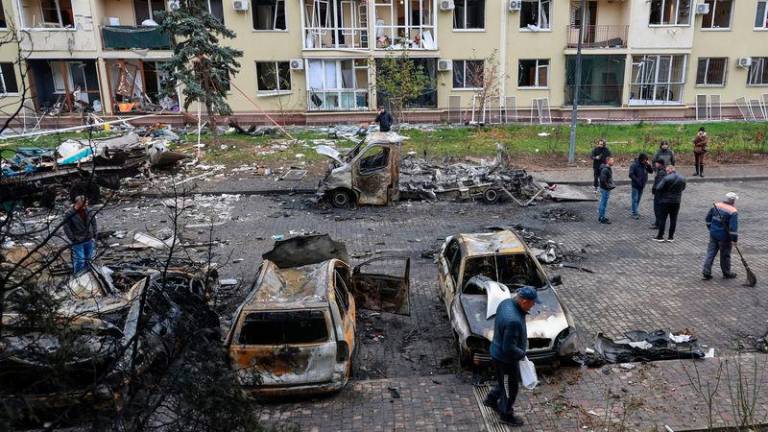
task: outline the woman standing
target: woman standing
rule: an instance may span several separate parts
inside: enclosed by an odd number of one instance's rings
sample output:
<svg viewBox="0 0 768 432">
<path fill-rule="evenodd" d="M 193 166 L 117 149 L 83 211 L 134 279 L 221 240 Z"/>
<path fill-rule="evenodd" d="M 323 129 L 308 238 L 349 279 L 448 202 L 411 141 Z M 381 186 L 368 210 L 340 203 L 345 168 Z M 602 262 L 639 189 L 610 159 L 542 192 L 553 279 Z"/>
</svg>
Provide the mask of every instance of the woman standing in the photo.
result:
<svg viewBox="0 0 768 432">
<path fill-rule="evenodd" d="M 694 148 L 695 166 L 695 171 L 694 176 L 703 177 L 703 172 L 704 164 L 703 164 L 705 153 L 707 152 L 708 138 L 704 127 L 700 127 L 698 131 L 696 136 L 693 141 Z"/>
</svg>

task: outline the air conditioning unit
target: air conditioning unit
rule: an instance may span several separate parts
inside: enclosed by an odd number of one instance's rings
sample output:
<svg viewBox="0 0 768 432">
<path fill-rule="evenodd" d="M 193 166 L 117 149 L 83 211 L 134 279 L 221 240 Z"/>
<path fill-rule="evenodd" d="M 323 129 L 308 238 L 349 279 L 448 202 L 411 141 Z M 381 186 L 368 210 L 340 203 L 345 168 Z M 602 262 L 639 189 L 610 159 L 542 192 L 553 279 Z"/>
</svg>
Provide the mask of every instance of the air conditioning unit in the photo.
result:
<svg viewBox="0 0 768 432">
<path fill-rule="evenodd" d="M 179 0 L 169 0 L 168 3 L 168 9 L 172 11 L 174 11 L 180 9 L 180 4 Z"/>
<path fill-rule="evenodd" d="M 510 0 L 508 6 L 509 11 L 512 12 L 519 12 L 521 9 L 521 3 L 523 3 L 519 0 Z"/>
<path fill-rule="evenodd" d="M 447 59 L 439 59 L 438 62 L 437 67 L 438 71 L 451 71 L 452 69 L 452 61 Z"/>
<path fill-rule="evenodd" d="M 696 8 L 695 13 L 698 15 L 705 15 L 709 13 L 710 11 L 710 4 L 706 3 L 700 3 L 696 5 Z"/>
<path fill-rule="evenodd" d="M 243 12 L 248 10 L 249 8 L 249 1 L 247 0 L 234 0 L 233 3 L 233 9 L 236 11 Z"/>
<path fill-rule="evenodd" d="M 750 57 L 741 57 L 737 59 L 737 66 L 741 68 L 750 68 L 752 65 L 752 58 Z"/>
<path fill-rule="evenodd" d="M 449 11 L 454 10 L 455 6 L 455 5 L 453 0 L 440 0 L 439 5 L 439 9 L 442 11 Z"/>
<path fill-rule="evenodd" d="M 304 61 L 301 59 L 291 59 L 290 62 L 290 69 L 293 70 L 303 70 L 304 68 Z"/>
</svg>

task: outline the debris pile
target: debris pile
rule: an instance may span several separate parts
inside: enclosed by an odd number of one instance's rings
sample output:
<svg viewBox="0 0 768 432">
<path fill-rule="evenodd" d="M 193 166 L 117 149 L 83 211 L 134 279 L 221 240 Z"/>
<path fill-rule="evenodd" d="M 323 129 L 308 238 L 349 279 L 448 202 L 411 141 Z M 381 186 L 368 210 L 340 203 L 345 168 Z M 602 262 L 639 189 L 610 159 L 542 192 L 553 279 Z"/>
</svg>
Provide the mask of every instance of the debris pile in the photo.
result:
<svg viewBox="0 0 768 432">
<path fill-rule="evenodd" d="M 714 349 L 705 352 L 703 347 L 699 344 L 695 336 L 684 333 L 674 334 L 667 330 L 658 330 L 650 332 L 639 330 L 635 330 L 624 333 L 624 337 L 613 339 L 607 337 L 599 332 L 594 348 L 588 350 L 584 353 L 577 354 L 573 359 L 578 363 L 589 366 L 599 366 L 606 363 L 626 363 L 681 359 L 694 359 L 714 356 Z"/>
<path fill-rule="evenodd" d="M 582 217 L 574 211 L 570 209 L 559 207 L 554 207 L 543 210 L 538 216 L 539 219 L 552 222 L 572 222 L 581 221 Z"/>
</svg>

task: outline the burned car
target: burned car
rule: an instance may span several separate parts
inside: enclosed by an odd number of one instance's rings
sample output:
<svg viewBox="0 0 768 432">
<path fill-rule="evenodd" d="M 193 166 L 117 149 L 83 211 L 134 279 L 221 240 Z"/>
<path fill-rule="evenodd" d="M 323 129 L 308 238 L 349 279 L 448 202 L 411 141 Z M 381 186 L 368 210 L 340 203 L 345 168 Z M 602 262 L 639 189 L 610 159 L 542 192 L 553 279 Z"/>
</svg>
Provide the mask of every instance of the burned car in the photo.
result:
<svg viewBox="0 0 768 432">
<path fill-rule="evenodd" d="M 559 275 L 548 279 L 542 267 L 519 236 L 512 231 L 505 230 L 496 232 L 473 234 L 459 234 L 447 238 L 437 258 L 440 288 L 440 295 L 446 306 L 456 341 L 462 366 L 483 366 L 490 362 L 489 350 L 494 330 L 494 311 L 488 312 L 489 297 L 513 296 L 516 289 L 525 286 L 534 286 L 538 291 L 540 303 L 535 305 L 526 318 L 529 344 L 528 358 L 538 363 L 557 362 L 559 358 L 575 353 L 575 336 L 572 320 L 560 301 L 553 286 L 561 283 Z"/>
<path fill-rule="evenodd" d="M 367 135 L 365 139 L 345 154 L 331 147 L 323 145 L 316 147 L 317 152 L 332 159 L 328 172 L 319 185 L 318 196 L 329 201 L 334 207 L 345 208 L 355 205 L 386 205 L 399 199 L 399 171 L 401 152 L 401 144 L 404 138 L 395 132 L 375 132 Z"/>
<path fill-rule="evenodd" d="M 294 394 L 311 394 L 337 391 L 345 386 L 350 376 L 355 347 L 356 307 L 409 314 L 409 284 L 408 279 L 409 259 L 384 257 L 371 260 L 352 268 L 349 264 L 345 246 L 325 235 L 296 237 L 276 242 L 273 250 L 265 254 L 254 287 L 236 312 L 232 327 L 226 339 L 228 352 L 239 383 L 248 392 L 257 396 L 272 396 Z M 404 273 L 396 275 L 378 270 L 382 262 L 398 260 L 404 264 Z"/>
</svg>

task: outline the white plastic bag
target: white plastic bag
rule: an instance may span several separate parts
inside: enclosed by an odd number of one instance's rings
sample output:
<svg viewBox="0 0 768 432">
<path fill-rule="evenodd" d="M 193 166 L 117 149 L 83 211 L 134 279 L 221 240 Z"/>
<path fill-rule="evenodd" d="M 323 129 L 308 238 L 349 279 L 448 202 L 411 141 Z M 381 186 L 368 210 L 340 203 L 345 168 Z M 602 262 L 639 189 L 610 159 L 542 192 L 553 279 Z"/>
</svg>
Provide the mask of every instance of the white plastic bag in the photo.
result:
<svg viewBox="0 0 768 432">
<path fill-rule="evenodd" d="M 538 380 L 534 364 L 526 357 L 519 362 L 520 371 L 522 384 L 526 389 L 531 390 L 535 388 L 538 384 Z"/>
</svg>

